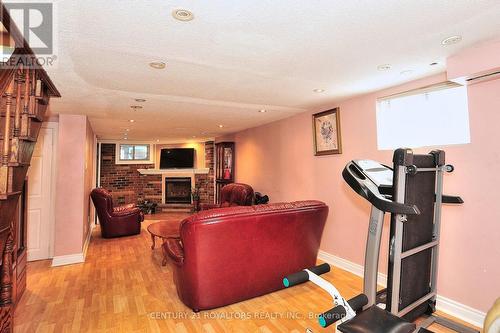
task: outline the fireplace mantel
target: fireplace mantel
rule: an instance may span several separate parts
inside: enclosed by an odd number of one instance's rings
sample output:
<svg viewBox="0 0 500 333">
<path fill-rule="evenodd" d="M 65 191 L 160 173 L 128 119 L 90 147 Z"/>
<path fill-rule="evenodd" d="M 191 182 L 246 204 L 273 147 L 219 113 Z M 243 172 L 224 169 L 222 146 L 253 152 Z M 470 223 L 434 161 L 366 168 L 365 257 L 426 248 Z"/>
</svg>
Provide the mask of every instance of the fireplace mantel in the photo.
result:
<svg viewBox="0 0 500 333">
<path fill-rule="evenodd" d="M 161 188 L 162 186 L 162 201 L 161 199 L 162 204 L 165 204 L 165 178 L 174 177 L 187 177 L 191 178 L 191 185 L 193 188 L 197 186 L 196 181 L 196 175 L 201 174 L 209 174 L 210 168 L 191 168 L 189 169 L 137 169 L 138 172 L 143 175 L 161 175 L 162 181 Z"/>
<path fill-rule="evenodd" d="M 137 170 L 140 174 L 147 175 L 170 175 L 174 174 L 176 175 L 183 174 L 187 175 L 202 174 L 208 174 L 209 172 L 209 168 L 199 168 L 195 169 L 137 169 Z"/>
</svg>

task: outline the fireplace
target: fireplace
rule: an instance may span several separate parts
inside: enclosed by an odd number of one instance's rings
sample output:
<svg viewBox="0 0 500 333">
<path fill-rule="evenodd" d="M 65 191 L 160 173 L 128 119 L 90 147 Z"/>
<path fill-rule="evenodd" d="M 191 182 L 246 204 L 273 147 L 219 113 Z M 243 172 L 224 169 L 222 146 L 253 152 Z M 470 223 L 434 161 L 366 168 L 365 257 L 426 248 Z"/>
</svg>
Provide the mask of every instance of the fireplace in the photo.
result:
<svg viewBox="0 0 500 333">
<path fill-rule="evenodd" d="M 191 177 L 165 177 L 165 203 L 182 203 L 191 204 Z"/>
</svg>

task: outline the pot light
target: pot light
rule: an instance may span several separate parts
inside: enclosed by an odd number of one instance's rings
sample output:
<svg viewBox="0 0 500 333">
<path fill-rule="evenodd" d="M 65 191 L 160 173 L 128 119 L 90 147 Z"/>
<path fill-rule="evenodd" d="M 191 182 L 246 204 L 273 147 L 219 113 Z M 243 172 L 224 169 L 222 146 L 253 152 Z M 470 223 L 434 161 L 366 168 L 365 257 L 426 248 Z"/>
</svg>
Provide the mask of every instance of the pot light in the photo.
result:
<svg viewBox="0 0 500 333">
<path fill-rule="evenodd" d="M 444 45 L 449 45 L 459 43 L 462 39 L 463 38 L 459 35 L 455 35 L 446 38 L 441 41 L 441 44 Z"/>
<path fill-rule="evenodd" d="M 156 142 L 160 142 L 159 138 L 158 140 L 157 138 Z"/>
<path fill-rule="evenodd" d="M 384 64 L 377 66 L 377 69 L 380 71 L 387 71 L 391 69 L 392 68 L 390 64 Z"/>
<path fill-rule="evenodd" d="M 217 126 L 220 128 L 223 128 L 225 126 L 221 124 Z"/>
<path fill-rule="evenodd" d="M 126 137 L 122 138 L 125 140 L 128 140 L 128 138 Z"/>
<path fill-rule="evenodd" d="M 259 113 L 265 113 L 268 111 L 266 109 L 263 109 L 259 110 Z"/>
<path fill-rule="evenodd" d="M 130 123 L 134 123 L 136 121 L 134 119 L 130 119 L 129 121 Z"/>
<path fill-rule="evenodd" d="M 326 90 L 322 89 L 317 89 L 319 88 L 315 89 L 314 88 L 313 92 L 318 93 L 322 93 Z"/>
<path fill-rule="evenodd" d="M 155 69 L 163 69 L 167 66 L 166 65 L 164 62 L 152 62 L 148 65 L 151 67 Z"/>
<path fill-rule="evenodd" d="M 146 102 L 146 99 L 141 98 L 138 98 L 134 99 L 134 100 L 139 103 L 143 103 Z"/>
<path fill-rule="evenodd" d="M 172 11 L 172 15 L 175 19 L 186 22 L 186 21 L 190 21 L 194 19 L 194 16 L 192 12 L 188 10 L 184 9 L 177 9 Z"/>
<path fill-rule="evenodd" d="M 124 130 L 127 132 L 131 130 L 128 128 Z"/>
</svg>

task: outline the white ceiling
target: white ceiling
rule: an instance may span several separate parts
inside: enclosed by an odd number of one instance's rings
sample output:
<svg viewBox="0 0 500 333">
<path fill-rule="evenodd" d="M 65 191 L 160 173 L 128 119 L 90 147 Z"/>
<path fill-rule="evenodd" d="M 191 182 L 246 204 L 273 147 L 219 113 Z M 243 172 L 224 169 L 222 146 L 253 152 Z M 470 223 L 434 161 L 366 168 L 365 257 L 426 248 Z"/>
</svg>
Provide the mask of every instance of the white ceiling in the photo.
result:
<svg viewBox="0 0 500 333">
<path fill-rule="evenodd" d="M 47 69 L 63 97 L 52 102 L 51 113 L 87 114 L 96 133 L 103 139 L 120 139 L 128 127 L 130 140 L 181 141 L 221 135 L 277 120 L 314 108 L 332 106 L 337 100 L 443 71 L 445 58 L 461 49 L 481 41 L 500 37 L 500 0 L 327 0 L 237 1 L 233 0 L 189 1 L 88 0 L 84 1 L 56 0 L 58 55 L 57 66 Z M 193 21 L 183 22 L 173 19 L 171 12 L 177 8 L 190 9 L 196 17 Z M 463 42 L 445 47 L 440 42 L 446 37 L 457 34 L 463 36 Z M 163 70 L 154 70 L 147 65 L 153 61 L 164 61 L 168 67 Z M 147 98 L 141 111 L 133 111 L 134 98 Z M 391 63 L 392 69 L 386 72 L 377 71 L 377 65 Z M 403 70 L 413 70 L 413 74 L 401 75 Z M 317 88 L 325 89 L 324 93 L 312 92 Z M 258 113 L 264 107 L 268 113 Z M 440 64 L 428 66 L 435 61 Z"/>
</svg>

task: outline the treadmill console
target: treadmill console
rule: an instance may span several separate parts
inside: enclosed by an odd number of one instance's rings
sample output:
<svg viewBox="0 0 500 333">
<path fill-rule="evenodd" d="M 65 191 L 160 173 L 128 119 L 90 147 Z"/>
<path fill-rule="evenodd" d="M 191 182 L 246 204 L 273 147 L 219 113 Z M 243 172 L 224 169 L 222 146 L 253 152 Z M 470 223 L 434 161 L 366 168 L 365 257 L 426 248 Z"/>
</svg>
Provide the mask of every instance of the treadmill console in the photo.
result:
<svg viewBox="0 0 500 333">
<path fill-rule="evenodd" d="M 372 160 L 354 160 L 353 163 L 360 169 L 362 173 L 374 183 L 378 188 L 380 193 L 387 195 L 392 195 L 393 177 L 393 173 L 392 169 L 377 162 Z"/>
<path fill-rule="evenodd" d="M 353 160 L 347 164 L 342 173 L 344 179 L 351 188 L 357 193 L 363 197 L 379 210 L 386 212 L 402 214 L 420 214 L 416 206 L 403 204 L 392 201 L 393 185 L 393 173 L 392 169 L 375 161 L 369 160 Z"/>
</svg>

